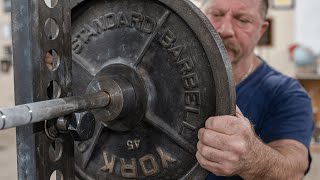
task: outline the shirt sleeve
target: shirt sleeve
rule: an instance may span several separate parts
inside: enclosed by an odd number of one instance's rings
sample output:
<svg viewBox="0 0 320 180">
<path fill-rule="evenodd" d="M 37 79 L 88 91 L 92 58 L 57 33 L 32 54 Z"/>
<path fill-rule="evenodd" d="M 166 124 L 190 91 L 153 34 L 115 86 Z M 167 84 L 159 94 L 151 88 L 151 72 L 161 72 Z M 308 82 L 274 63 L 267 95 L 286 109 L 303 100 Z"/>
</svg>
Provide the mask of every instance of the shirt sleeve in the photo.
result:
<svg viewBox="0 0 320 180">
<path fill-rule="evenodd" d="M 289 139 L 296 140 L 305 145 L 309 149 L 311 138 L 313 131 L 314 126 L 313 119 L 313 114 L 312 109 L 311 100 L 307 93 L 297 81 L 292 79 L 286 79 L 282 85 L 276 89 L 271 105 L 268 115 L 263 123 L 263 127 L 261 132 L 260 137 L 265 143 L 268 143 L 276 140 L 285 139 Z"/>
</svg>

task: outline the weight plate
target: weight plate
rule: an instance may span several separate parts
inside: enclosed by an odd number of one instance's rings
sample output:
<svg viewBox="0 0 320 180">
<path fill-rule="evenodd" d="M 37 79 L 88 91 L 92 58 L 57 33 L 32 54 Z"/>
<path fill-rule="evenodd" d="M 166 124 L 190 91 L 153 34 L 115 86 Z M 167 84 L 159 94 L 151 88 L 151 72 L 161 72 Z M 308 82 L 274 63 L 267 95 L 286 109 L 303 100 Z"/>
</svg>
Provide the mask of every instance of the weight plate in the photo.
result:
<svg viewBox="0 0 320 180">
<path fill-rule="evenodd" d="M 124 99 L 117 100 L 117 107 L 125 107 L 121 112 L 114 110 L 120 116 L 104 118 L 98 113 L 94 113 L 97 120 L 94 136 L 88 141 L 77 143 L 75 149 L 76 170 L 78 179 L 121 179 L 129 178 L 138 179 L 204 179 L 207 174 L 198 164 L 195 157 L 198 129 L 203 126 L 206 119 L 213 115 L 234 114 L 235 108 L 235 95 L 230 64 L 220 39 L 208 21 L 193 4 L 185 0 L 96 0 L 94 1 L 83 1 L 75 6 L 72 10 L 72 38 L 73 64 L 73 95 L 80 95 L 97 90 L 103 90 L 111 87 L 100 87 L 107 84 L 113 86 L 111 91 Z M 111 110 L 101 109 L 102 114 L 107 114 Z M 126 90 L 130 91 L 128 96 Z"/>
</svg>

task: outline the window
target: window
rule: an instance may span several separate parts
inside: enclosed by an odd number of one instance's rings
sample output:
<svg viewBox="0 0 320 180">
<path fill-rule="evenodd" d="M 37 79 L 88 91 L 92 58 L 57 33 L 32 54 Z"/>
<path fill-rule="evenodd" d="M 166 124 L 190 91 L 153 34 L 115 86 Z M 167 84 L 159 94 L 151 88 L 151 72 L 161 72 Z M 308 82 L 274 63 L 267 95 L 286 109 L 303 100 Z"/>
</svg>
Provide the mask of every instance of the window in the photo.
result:
<svg viewBox="0 0 320 180">
<path fill-rule="evenodd" d="M 11 12 L 11 0 L 4 0 L 4 11 L 7 12 Z"/>
<path fill-rule="evenodd" d="M 8 56 L 11 56 L 12 54 L 12 50 L 11 46 L 4 46 L 4 54 Z"/>
<path fill-rule="evenodd" d="M 4 24 L 2 27 L 2 36 L 4 40 L 10 40 L 11 38 L 11 25 L 9 24 Z"/>
<path fill-rule="evenodd" d="M 258 46 L 272 46 L 273 44 L 272 38 L 273 22 L 271 18 L 267 18 L 266 21 L 268 21 L 269 25 L 266 31 L 263 35 L 258 43 Z"/>
<path fill-rule="evenodd" d="M 3 48 L 4 52 L 4 56 L 1 58 L 0 63 L 0 70 L 3 72 L 9 72 L 10 68 L 12 65 L 12 50 L 11 46 L 4 46 Z"/>
</svg>

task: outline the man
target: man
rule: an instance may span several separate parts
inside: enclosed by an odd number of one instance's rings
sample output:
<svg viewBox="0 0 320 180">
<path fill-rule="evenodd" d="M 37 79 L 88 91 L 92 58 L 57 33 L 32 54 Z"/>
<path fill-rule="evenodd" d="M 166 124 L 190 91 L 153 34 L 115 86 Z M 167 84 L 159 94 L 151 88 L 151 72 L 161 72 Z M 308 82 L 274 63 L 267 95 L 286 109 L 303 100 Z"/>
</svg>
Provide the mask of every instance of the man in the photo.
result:
<svg viewBox="0 0 320 180">
<path fill-rule="evenodd" d="M 207 120 L 204 128 L 200 129 L 198 135 L 199 139 L 196 156 L 201 166 L 211 172 L 207 179 L 302 179 L 309 166 L 308 150 L 313 129 L 312 113 L 310 99 L 297 81 L 285 76 L 271 68 L 260 58 L 254 54 L 254 48 L 268 26 L 265 18 L 268 6 L 267 0 L 208 0 L 204 2 L 203 11 L 220 35 L 225 45 L 230 60 L 232 64 L 237 94 L 237 111 L 236 116 L 221 116 L 211 117 Z"/>
</svg>

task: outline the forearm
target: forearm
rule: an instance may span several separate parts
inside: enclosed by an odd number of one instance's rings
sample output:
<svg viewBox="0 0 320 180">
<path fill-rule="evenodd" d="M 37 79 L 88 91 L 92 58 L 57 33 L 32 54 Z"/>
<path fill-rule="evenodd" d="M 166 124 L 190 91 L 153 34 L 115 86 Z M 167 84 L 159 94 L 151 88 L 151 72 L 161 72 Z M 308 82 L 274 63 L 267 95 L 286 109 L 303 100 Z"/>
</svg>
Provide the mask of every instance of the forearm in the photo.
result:
<svg viewBox="0 0 320 180">
<path fill-rule="evenodd" d="M 237 108 L 237 116 L 218 116 L 209 118 L 206 122 L 205 127 L 200 129 L 198 133 L 199 141 L 197 145 L 197 151 L 196 156 L 198 161 L 201 166 L 218 176 L 228 176 L 239 175 L 245 179 L 265 179 L 288 180 L 302 179 L 308 166 L 308 150 L 305 145 L 296 140 L 288 139 L 282 139 L 273 141 L 266 145 L 257 137 L 249 121 L 242 115 L 240 110 Z"/>
<path fill-rule="evenodd" d="M 296 157 L 294 158 L 288 157 L 290 153 L 285 152 L 280 149 L 270 147 L 270 146 L 263 143 L 258 139 L 257 139 L 254 146 L 253 145 L 252 150 L 256 156 L 252 156 L 252 160 L 248 161 L 252 163 L 246 165 L 248 169 L 240 173 L 240 176 L 245 179 L 302 179 L 307 165 L 306 161 L 301 156 L 302 161 L 297 161 L 300 157 Z"/>
</svg>

